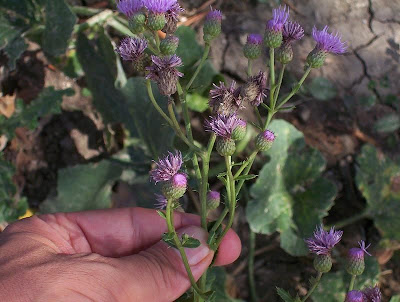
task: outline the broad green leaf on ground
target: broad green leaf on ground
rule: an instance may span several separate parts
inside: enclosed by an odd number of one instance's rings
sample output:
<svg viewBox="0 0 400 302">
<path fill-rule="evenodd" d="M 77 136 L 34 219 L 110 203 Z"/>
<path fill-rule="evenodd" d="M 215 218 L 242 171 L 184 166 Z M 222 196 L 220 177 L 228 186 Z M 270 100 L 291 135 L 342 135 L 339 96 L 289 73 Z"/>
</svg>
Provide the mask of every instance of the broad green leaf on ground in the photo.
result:
<svg viewBox="0 0 400 302">
<path fill-rule="evenodd" d="M 194 94 L 188 94 L 187 97 L 187 103 L 189 108 L 194 111 L 198 112 L 202 112 L 206 111 L 209 107 L 208 101 L 209 102 L 208 98 L 196 93 L 192 93 Z"/>
<path fill-rule="evenodd" d="M 93 95 L 93 102 L 96 108 L 100 113 L 106 123 L 120 122 L 123 123 L 130 133 L 130 137 L 137 137 L 143 140 L 153 157 L 157 157 L 171 147 L 173 134 L 157 111 L 153 107 L 147 95 L 145 83 L 142 79 L 136 78 L 130 79 L 122 89 L 115 88 L 115 84 L 118 73 L 117 62 L 118 58 L 116 56 L 109 38 L 101 29 L 94 38 L 90 40 L 82 33 L 79 34 L 77 44 L 77 53 L 81 66 L 85 72 L 87 84 Z M 159 104 L 165 110 L 166 108 L 166 99 L 160 95 L 155 85 L 153 85 L 153 93 Z"/>
<path fill-rule="evenodd" d="M 42 213 L 67 212 L 107 208 L 111 206 L 111 190 L 115 181 L 118 180 L 122 172 L 121 166 L 108 160 L 104 160 L 100 162 L 74 166 L 65 168 L 58 171 L 57 196 L 46 200 L 39 206 Z"/>
<path fill-rule="evenodd" d="M 393 296 L 390 301 L 391 302 L 400 302 L 400 295 L 395 295 L 397 296 Z"/>
<path fill-rule="evenodd" d="M 16 67 L 16 61 L 22 54 L 27 48 L 28 46 L 23 38 L 19 36 L 10 43 L 4 48 L 4 51 L 8 58 L 8 66 L 10 70 L 14 70 Z"/>
<path fill-rule="evenodd" d="M 335 272 L 331 272 L 323 275 L 322 279 L 320 284 L 312 295 L 313 302 L 343 302 L 350 282 L 351 276 L 347 273 L 343 267 L 339 271 Z M 379 265 L 374 257 L 369 257 L 365 258 L 366 266 L 364 273 L 356 278 L 354 289 L 362 289 L 369 286 L 369 287 L 374 286 L 378 283 L 379 279 Z"/>
<path fill-rule="evenodd" d="M 73 89 L 59 90 L 55 90 L 54 87 L 48 87 L 43 89 L 43 90 L 36 99 L 32 101 L 30 105 L 24 106 L 23 101 L 17 99 L 16 110 L 12 116 L 8 120 L 5 116 L 0 116 L 0 134 L 5 134 L 9 139 L 14 136 L 14 132 L 17 127 L 27 127 L 30 129 L 37 127 L 38 119 L 46 115 L 60 113 L 61 111 L 61 105 L 63 96 L 69 96 L 74 94 Z"/>
<path fill-rule="evenodd" d="M 397 114 L 390 114 L 381 118 L 377 121 L 375 122 L 374 126 L 374 130 L 380 133 L 388 133 L 393 132 L 399 129 L 400 127 L 400 116 Z"/>
<path fill-rule="evenodd" d="M 17 189 L 12 179 L 15 173 L 15 169 L 12 164 L 4 159 L 0 153 L 0 222 L 12 222 L 25 213 L 28 205 L 26 199 L 24 198 L 19 199 L 16 195 Z"/>
<path fill-rule="evenodd" d="M 335 97 L 337 93 L 337 90 L 333 83 L 327 79 L 323 77 L 317 77 L 312 80 L 311 84 L 307 87 L 313 97 L 319 100 L 324 101 L 329 100 Z"/>
<path fill-rule="evenodd" d="M 376 226 L 381 232 L 385 239 L 400 240 L 400 220 L 397 218 L 400 211 L 400 162 L 395 162 L 381 154 L 371 145 L 367 145 L 362 148 L 361 154 L 357 158 L 358 166 L 356 176 L 356 182 L 359 189 L 367 201 L 367 207 L 366 211 L 368 215 L 374 222 Z"/>
<path fill-rule="evenodd" d="M 289 123 L 282 120 L 275 120 L 271 125 L 270 129 L 275 132 L 277 137 L 272 147 L 267 153 L 270 157 L 269 162 L 264 165 L 255 184 L 251 188 L 251 201 L 247 204 L 246 214 L 252 230 L 257 233 L 270 234 L 276 231 L 281 232 L 281 247 L 291 255 L 306 255 L 307 251 L 304 239 L 311 236 L 316 226 L 322 223 L 322 219 L 326 216 L 333 203 L 337 190 L 334 184 L 321 176 L 325 168 L 325 161 L 320 152 L 307 146 L 302 133 Z"/>
<path fill-rule="evenodd" d="M 208 302 L 243 302 L 243 300 L 237 299 L 230 297 L 227 291 L 227 275 L 223 267 L 212 267 L 209 271 L 207 277 L 207 281 L 209 290 L 213 290 L 214 294 Z"/>
<path fill-rule="evenodd" d="M 203 54 L 203 47 L 198 44 L 196 37 L 196 32 L 192 28 L 184 26 L 180 26 L 177 30 L 175 34 L 179 37 L 180 41 L 179 46 L 177 50 L 177 55 L 180 56 L 183 62 L 183 66 L 180 70 L 184 73 L 183 84 L 187 83 L 190 79 L 194 72 L 197 66 L 196 62 L 199 62 Z M 197 93 L 202 94 L 208 92 L 208 89 L 212 83 L 214 76 L 218 74 L 210 62 L 207 60 L 201 70 L 196 79 L 193 83 L 190 90 Z"/>
<path fill-rule="evenodd" d="M 56 56 L 64 54 L 68 45 L 68 42 L 70 38 L 75 24 L 77 20 L 76 16 L 71 10 L 67 4 L 62 0 L 47 0 L 45 7 L 46 16 L 45 27 L 42 46 L 45 53 L 52 56 Z"/>
<path fill-rule="evenodd" d="M 33 0 L 0 0 L 0 9 L 2 9 L 12 11 L 16 14 L 24 17 L 29 19 L 33 19 L 35 14 L 36 9 L 35 4 Z"/>
<path fill-rule="evenodd" d="M 131 118 L 135 125 L 139 137 L 147 146 L 153 156 L 160 156 L 171 149 L 174 137 L 174 133 L 167 123 L 153 106 L 148 96 L 145 80 L 141 78 L 130 78 L 125 86 L 122 90 L 128 105 Z M 161 108 L 166 112 L 167 104 L 167 99 L 158 92 L 156 85 L 152 85 L 154 97 L 158 101 Z"/>
</svg>

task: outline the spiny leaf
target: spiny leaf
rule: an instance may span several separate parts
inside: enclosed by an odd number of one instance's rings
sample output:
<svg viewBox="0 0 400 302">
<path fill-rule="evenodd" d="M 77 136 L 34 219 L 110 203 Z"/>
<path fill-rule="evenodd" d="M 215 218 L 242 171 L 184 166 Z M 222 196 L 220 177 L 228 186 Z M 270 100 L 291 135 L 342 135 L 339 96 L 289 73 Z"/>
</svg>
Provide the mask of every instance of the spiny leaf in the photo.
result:
<svg viewBox="0 0 400 302">
<path fill-rule="evenodd" d="M 177 248 L 177 247 L 174 240 L 174 233 L 170 232 L 169 232 L 162 234 L 162 239 L 165 243 L 171 247 L 176 248 Z"/>
<path fill-rule="evenodd" d="M 295 302 L 295 300 L 288 292 L 281 288 L 277 287 L 276 286 L 277 293 L 281 298 L 284 302 Z"/>
<path fill-rule="evenodd" d="M 181 240 L 182 246 L 186 248 L 196 248 L 200 246 L 201 244 L 199 240 L 195 238 L 188 236 L 190 235 L 184 234 L 183 233 Z"/>
</svg>

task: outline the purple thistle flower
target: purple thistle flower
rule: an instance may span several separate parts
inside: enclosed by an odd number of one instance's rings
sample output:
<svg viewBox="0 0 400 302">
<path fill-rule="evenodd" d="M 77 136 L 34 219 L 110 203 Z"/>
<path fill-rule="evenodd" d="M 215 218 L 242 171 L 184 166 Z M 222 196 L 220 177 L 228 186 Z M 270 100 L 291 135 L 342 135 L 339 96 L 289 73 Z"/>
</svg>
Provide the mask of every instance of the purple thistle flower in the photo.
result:
<svg viewBox="0 0 400 302">
<path fill-rule="evenodd" d="M 273 18 L 267 22 L 267 29 L 270 30 L 277 32 L 281 32 L 285 23 L 286 23 L 288 18 L 289 18 L 289 9 L 286 5 L 283 8 L 279 7 L 279 8 L 273 10 Z"/>
<path fill-rule="evenodd" d="M 345 302 L 366 302 L 364 294 L 360 291 L 356 290 L 351 290 L 353 291 L 348 292 L 345 299 Z"/>
<path fill-rule="evenodd" d="M 177 28 L 178 18 L 179 14 L 183 12 L 184 10 L 177 2 L 173 4 L 166 13 L 165 16 L 166 20 L 166 24 L 163 30 L 163 31 L 167 33 L 171 33 L 175 32 Z"/>
<path fill-rule="evenodd" d="M 240 120 L 237 116 L 236 114 L 227 115 L 227 116 L 219 114 L 217 114 L 217 116 L 210 117 L 210 120 L 207 120 L 205 124 L 206 131 L 214 132 L 218 137 L 221 137 L 226 139 L 231 138 L 232 133 L 235 128 L 240 125 Z"/>
<path fill-rule="evenodd" d="M 247 42 L 248 44 L 252 44 L 261 45 L 261 44 L 263 40 L 262 36 L 259 34 L 249 34 L 247 38 Z"/>
<path fill-rule="evenodd" d="M 274 133 L 275 132 L 273 132 L 269 130 L 264 130 L 266 131 L 262 132 L 262 134 L 265 139 L 265 140 L 273 142 L 274 141 L 276 137 Z"/>
<path fill-rule="evenodd" d="M 381 302 L 382 296 L 381 292 L 378 286 L 376 286 L 372 288 L 369 287 L 364 289 L 363 292 L 367 300 L 365 301 L 368 302 Z"/>
<path fill-rule="evenodd" d="M 143 6 L 143 1 L 141 0 L 119 0 L 117 4 L 117 7 L 120 12 L 124 14 L 129 18 L 137 12 L 140 11 Z"/>
<path fill-rule="evenodd" d="M 358 242 L 359 245 L 361 250 L 366 254 L 370 256 L 372 256 L 367 250 L 371 245 L 372 244 L 368 244 L 367 247 L 365 241 L 362 240 Z"/>
<path fill-rule="evenodd" d="M 147 41 L 143 39 L 135 38 L 131 37 L 127 37 L 122 40 L 120 44 L 116 49 L 115 51 L 121 56 L 123 60 L 130 61 L 137 61 L 142 56 L 144 52 L 147 47 Z"/>
<path fill-rule="evenodd" d="M 205 21 L 213 21 L 215 20 L 220 21 L 222 20 L 222 16 L 223 16 L 220 10 L 216 10 L 215 8 L 215 10 L 211 8 L 210 12 L 206 15 Z"/>
<path fill-rule="evenodd" d="M 219 200 L 220 198 L 220 193 L 217 191 L 209 191 L 207 195 L 207 199 L 212 200 Z"/>
<path fill-rule="evenodd" d="M 304 30 L 300 24 L 296 22 L 288 21 L 290 22 L 288 22 L 284 24 L 282 33 L 283 35 L 283 42 L 287 42 L 289 43 L 296 40 L 300 40 L 304 35 Z"/>
<path fill-rule="evenodd" d="M 328 255 L 332 249 L 341 239 L 343 232 L 341 231 L 335 231 L 334 227 L 331 228 L 329 232 L 325 231 L 322 225 L 319 228 L 317 227 L 312 237 L 305 240 L 311 253 L 314 253 L 318 255 Z"/>
<path fill-rule="evenodd" d="M 228 89 L 222 81 L 218 86 L 213 83 L 214 89 L 210 90 L 210 97 L 209 104 L 213 111 L 220 113 L 224 115 L 228 115 L 236 112 L 240 109 L 243 108 L 242 104 L 242 100 L 240 94 L 240 88 L 236 88 L 236 82 L 232 81 L 230 86 Z"/>
<path fill-rule="evenodd" d="M 151 171 L 150 170 L 150 175 L 154 182 L 157 183 L 161 181 L 167 181 L 177 174 L 181 167 L 183 163 L 182 155 L 181 152 L 177 151 L 176 150 L 175 154 L 168 152 L 168 154 L 165 158 L 161 159 L 160 159 L 156 162 L 157 167 Z"/>
<path fill-rule="evenodd" d="M 347 43 L 341 41 L 341 37 L 337 31 L 336 34 L 330 33 L 328 31 L 328 26 L 325 26 L 322 31 L 318 31 L 316 27 L 314 26 L 312 33 L 314 39 L 317 43 L 316 47 L 318 50 L 330 53 L 337 54 L 342 54 L 346 52 L 347 47 Z"/>
<path fill-rule="evenodd" d="M 170 95 L 176 92 L 177 89 L 176 86 L 178 79 L 178 77 L 182 77 L 183 73 L 179 72 L 176 68 L 182 65 L 182 61 L 178 56 L 174 54 L 175 55 L 162 57 L 152 56 L 151 57 L 153 64 L 149 67 L 145 68 L 150 72 L 146 77 L 146 79 L 151 79 L 157 82 L 158 86 L 162 95 Z"/>
<path fill-rule="evenodd" d="M 152 13 L 157 14 L 161 14 L 165 13 L 172 8 L 172 6 L 176 4 L 177 2 L 177 0 L 144 0 L 144 6 Z"/>
<path fill-rule="evenodd" d="M 167 200 L 165 196 L 159 194 L 155 194 L 157 202 L 155 203 L 155 207 L 156 209 L 160 209 L 161 210 L 166 208 L 167 204 Z"/>
</svg>

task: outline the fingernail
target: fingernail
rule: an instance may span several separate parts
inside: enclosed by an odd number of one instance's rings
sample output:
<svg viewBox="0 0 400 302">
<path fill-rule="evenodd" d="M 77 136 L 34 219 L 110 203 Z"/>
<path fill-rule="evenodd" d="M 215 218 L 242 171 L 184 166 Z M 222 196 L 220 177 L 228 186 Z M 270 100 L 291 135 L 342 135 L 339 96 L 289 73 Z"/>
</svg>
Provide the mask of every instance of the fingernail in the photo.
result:
<svg viewBox="0 0 400 302">
<path fill-rule="evenodd" d="M 205 232 L 202 228 L 195 226 L 188 226 L 177 230 L 177 233 L 180 238 L 184 234 L 188 235 L 199 240 L 201 244 L 198 248 L 185 248 L 186 255 L 188 259 L 189 266 L 194 266 L 201 262 L 205 258 L 209 255 L 211 251 L 206 243 L 208 236 L 207 232 Z M 178 249 L 175 251 L 179 253 Z"/>
</svg>

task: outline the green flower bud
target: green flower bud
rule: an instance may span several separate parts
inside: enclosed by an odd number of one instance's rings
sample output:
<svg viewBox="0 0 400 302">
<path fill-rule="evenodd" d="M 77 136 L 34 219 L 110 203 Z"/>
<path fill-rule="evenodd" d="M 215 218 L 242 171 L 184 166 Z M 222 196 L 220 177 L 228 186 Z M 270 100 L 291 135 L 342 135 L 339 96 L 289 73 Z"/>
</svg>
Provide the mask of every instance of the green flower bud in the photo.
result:
<svg viewBox="0 0 400 302">
<path fill-rule="evenodd" d="M 135 34 L 139 34 L 143 32 L 144 32 L 145 28 L 146 16 L 141 12 L 137 12 L 139 13 L 134 14 L 129 21 L 129 27 L 131 31 Z"/>
<path fill-rule="evenodd" d="M 283 64 L 287 64 L 292 61 L 293 57 L 293 52 L 292 47 L 290 43 L 283 43 L 278 49 L 276 53 L 276 60 Z"/>
<path fill-rule="evenodd" d="M 216 144 L 216 149 L 218 153 L 222 156 L 229 156 L 233 155 L 236 149 L 235 141 L 233 139 L 229 138 L 218 137 Z"/>
<path fill-rule="evenodd" d="M 247 128 L 247 124 L 245 121 L 241 120 L 239 122 L 240 124 L 234 128 L 233 132 L 232 133 L 232 139 L 236 140 L 234 141 L 238 141 L 243 140 L 246 134 Z"/>
<path fill-rule="evenodd" d="M 152 13 L 150 13 L 148 17 L 147 27 L 151 30 L 154 31 L 162 30 L 164 27 L 166 23 L 166 19 L 164 14 Z"/>
<path fill-rule="evenodd" d="M 176 173 L 170 180 L 166 181 L 162 187 L 162 191 L 167 200 L 176 200 L 180 198 L 185 194 L 187 187 L 187 180 L 186 175 L 185 175 L 181 173 Z"/>
<path fill-rule="evenodd" d="M 256 140 L 256 148 L 260 151 L 266 151 L 270 149 L 275 139 L 276 138 L 274 133 L 273 132 L 269 130 L 265 130 L 265 131 L 257 135 Z"/>
<path fill-rule="evenodd" d="M 179 44 L 179 38 L 171 35 L 172 36 L 167 36 L 166 38 L 161 41 L 160 46 L 161 53 L 164 55 L 171 55 L 175 54 Z"/>
<path fill-rule="evenodd" d="M 306 61 L 307 65 L 313 68 L 320 68 L 324 63 L 327 56 L 327 52 L 319 49 L 318 48 L 314 48 L 309 54 L 307 57 Z"/>
<path fill-rule="evenodd" d="M 317 271 L 321 273 L 326 273 L 330 271 L 332 266 L 332 260 L 330 254 L 325 255 L 321 254 L 323 255 L 316 255 L 316 257 L 314 259 L 314 267 L 316 270 Z"/>
</svg>

